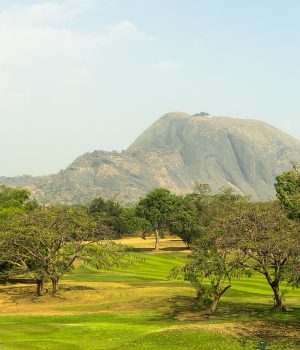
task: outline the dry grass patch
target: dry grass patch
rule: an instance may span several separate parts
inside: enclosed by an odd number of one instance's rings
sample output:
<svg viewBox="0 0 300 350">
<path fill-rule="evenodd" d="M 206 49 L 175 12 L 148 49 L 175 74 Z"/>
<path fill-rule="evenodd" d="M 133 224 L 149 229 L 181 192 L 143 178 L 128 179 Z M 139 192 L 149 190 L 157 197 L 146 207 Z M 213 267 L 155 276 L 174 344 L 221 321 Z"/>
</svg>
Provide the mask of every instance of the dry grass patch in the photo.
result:
<svg viewBox="0 0 300 350">
<path fill-rule="evenodd" d="M 150 251 L 154 250 L 155 244 L 155 236 L 151 236 L 144 239 L 140 237 L 126 238 L 115 240 L 115 242 L 129 247 L 132 247 L 137 250 L 146 251 Z M 178 251 L 189 253 L 190 252 L 180 238 L 176 237 L 166 237 L 160 239 L 160 251 L 154 253 L 162 253 Z"/>
<path fill-rule="evenodd" d="M 246 321 L 242 322 L 207 323 L 201 322 L 197 324 L 194 323 L 182 325 L 178 325 L 151 332 L 156 333 L 169 331 L 172 332 L 197 331 L 206 331 L 218 334 L 231 336 L 240 339 L 244 339 L 248 338 L 253 340 L 254 338 L 276 341 L 283 341 L 287 343 L 291 342 L 300 344 L 300 325 L 295 323 L 286 323 L 271 321 Z"/>
<path fill-rule="evenodd" d="M 54 296 L 50 292 L 51 290 L 49 285 L 49 292 L 41 297 L 35 297 L 35 285 L 24 285 L 22 284 L 11 286 L 0 287 L 0 315 L 51 314 L 57 314 L 66 313 L 58 308 L 62 307 L 85 306 L 104 303 L 108 300 L 117 300 L 127 288 L 126 284 L 116 283 L 107 283 L 91 282 L 85 283 L 79 282 L 67 281 L 61 284 L 61 291 Z M 47 291 L 47 286 L 45 288 Z"/>
<path fill-rule="evenodd" d="M 41 297 L 34 296 L 35 286 L 22 284 L 11 286 L 4 286 L 0 287 L 0 315 L 53 314 L 77 314 L 99 312 L 141 312 L 147 310 L 154 310 L 169 313 L 171 305 L 168 301 L 170 297 L 174 296 L 174 292 L 181 294 L 192 293 L 190 286 L 176 287 L 175 291 L 166 283 L 143 283 L 97 282 L 82 282 L 66 281 L 61 284 L 60 292 L 53 296 L 50 291 Z"/>
</svg>

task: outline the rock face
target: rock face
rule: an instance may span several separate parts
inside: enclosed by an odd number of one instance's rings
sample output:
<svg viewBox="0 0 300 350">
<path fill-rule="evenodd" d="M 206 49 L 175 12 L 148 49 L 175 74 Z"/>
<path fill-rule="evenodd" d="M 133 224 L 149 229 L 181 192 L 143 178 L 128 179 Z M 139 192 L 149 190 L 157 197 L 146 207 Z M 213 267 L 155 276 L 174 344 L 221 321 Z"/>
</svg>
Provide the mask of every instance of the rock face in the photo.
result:
<svg viewBox="0 0 300 350">
<path fill-rule="evenodd" d="M 250 195 L 255 200 L 265 200 L 273 198 L 275 194 L 273 186 L 276 175 L 289 168 L 290 160 L 300 161 L 300 142 L 281 131 L 265 123 L 259 121 L 210 116 L 206 113 L 202 113 L 191 116 L 184 113 L 169 113 L 162 117 L 143 133 L 127 150 L 120 153 L 99 151 L 85 154 L 76 159 L 69 167 L 54 175 L 39 177 L 32 177 L 28 176 L 9 178 L 0 178 L 0 183 L 12 186 L 24 186 L 30 188 L 36 197 L 44 202 L 84 203 L 99 195 L 109 198 L 113 198 L 125 203 L 131 203 L 137 201 L 139 197 L 156 187 L 166 187 L 176 193 L 186 193 L 192 191 L 196 182 L 209 184 L 214 191 L 218 191 L 220 187 L 229 186 L 244 194 Z"/>
</svg>

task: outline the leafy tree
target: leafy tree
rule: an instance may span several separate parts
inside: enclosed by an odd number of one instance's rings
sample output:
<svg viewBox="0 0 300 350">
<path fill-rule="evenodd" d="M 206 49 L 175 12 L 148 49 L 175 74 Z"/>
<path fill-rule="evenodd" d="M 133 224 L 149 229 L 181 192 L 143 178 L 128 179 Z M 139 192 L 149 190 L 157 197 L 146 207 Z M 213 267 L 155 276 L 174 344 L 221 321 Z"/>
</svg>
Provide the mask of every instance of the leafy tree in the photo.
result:
<svg viewBox="0 0 300 350">
<path fill-rule="evenodd" d="M 0 263 L 6 262 L 13 266 L 16 272 L 30 275 L 35 280 L 37 287 L 35 293 L 39 296 L 43 295 L 44 284 L 50 279 L 54 295 L 59 289 L 59 283 L 63 275 L 71 270 L 77 260 L 85 261 L 99 268 L 109 268 L 113 265 L 121 265 L 130 260 L 120 246 L 113 243 L 102 240 L 97 229 L 98 227 L 96 223 L 82 206 L 67 207 L 59 206 L 39 207 L 32 211 L 20 212 L 12 212 L 0 225 L 0 250 L 3 259 Z"/>
<path fill-rule="evenodd" d="M 54 295 L 58 290 L 61 278 L 64 274 L 72 269 L 76 260 L 93 262 L 95 267 L 108 268 L 115 264 L 123 264 L 130 259 L 126 255 L 121 247 L 111 242 L 103 241 L 104 237 L 110 229 L 107 224 L 112 225 L 112 218 L 120 218 L 122 209 L 120 205 L 111 201 L 96 200 L 90 210 L 95 214 L 102 210 L 110 220 L 96 222 L 93 215 L 91 216 L 86 207 L 78 205 L 73 207 L 55 206 L 46 207 L 40 206 L 34 201 L 30 200 L 30 194 L 27 190 L 19 189 L 12 189 L 2 186 L 0 190 L 0 277 L 7 280 L 11 275 L 28 274 L 34 279 L 37 286 L 36 291 L 37 296 L 42 295 L 45 282 L 51 281 Z"/>
<path fill-rule="evenodd" d="M 287 211 L 289 216 L 291 219 L 300 221 L 300 173 L 297 164 L 293 163 L 292 169 L 276 177 L 275 190 L 276 188 L 277 197 L 281 203 Z"/>
<path fill-rule="evenodd" d="M 208 230 L 215 228 L 219 223 L 221 218 L 226 217 L 231 212 L 233 207 L 239 205 L 246 203 L 249 199 L 246 197 L 235 193 L 233 189 L 229 188 L 224 188 L 220 189 L 220 193 L 213 195 L 210 186 L 206 184 L 196 184 L 194 192 L 181 199 L 178 197 L 177 205 L 178 207 L 175 215 L 175 219 L 171 226 L 171 231 L 175 234 L 179 235 L 188 246 L 199 239 Z"/>
<path fill-rule="evenodd" d="M 200 229 L 198 213 L 194 205 L 193 199 L 189 196 L 183 197 L 178 195 L 175 199 L 175 207 L 171 219 L 168 224 L 170 233 L 179 236 L 182 240 L 187 246 L 189 248 L 194 240 L 198 238 L 201 234 Z"/>
<path fill-rule="evenodd" d="M 196 183 L 194 189 L 193 193 L 187 195 L 186 198 L 188 198 L 194 206 L 198 213 L 198 214 L 202 212 L 207 207 L 210 202 L 212 194 L 212 192 L 211 188 L 208 184 Z"/>
<path fill-rule="evenodd" d="M 183 275 L 184 279 L 191 282 L 197 291 L 197 298 L 203 302 L 209 309 L 211 313 L 215 313 L 217 309 L 220 299 L 231 286 L 231 281 L 233 277 L 238 277 L 244 274 L 249 274 L 249 269 L 244 267 L 241 263 L 244 258 L 242 254 L 236 248 L 236 243 L 233 234 L 224 234 L 223 220 L 231 213 L 243 207 L 247 202 L 247 198 L 237 194 L 231 189 L 222 189 L 220 193 L 216 195 L 211 194 L 208 186 L 204 185 L 198 185 L 194 193 L 190 197 L 198 216 L 198 222 L 197 235 L 194 236 L 191 246 L 192 251 L 189 263 L 182 268 L 173 270 L 173 274 L 178 276 Z"/>
<path fill-rule="evenodd" d="M 120 227 L 121 225 L 120 231 L 123 237 L 123 235 L 125 235 L 132 236 L 143 229 L 145 225 L 144 224 L 144 220 L 136 215 L 136 208 L 134 207 L 125 207 L 124 209 L 123 207 L 120 217 Z"/>
<path fill-rule="evenodd" d="M 121 216 L 123 211 L 123 209 L 120 204 L 111 200 L 106 200 L 101 197 L 98 197 L 93 200 L 88 209 L 88 211 L 97 222 L 99 227 L 100 232 L 102 233 L 104 232 L 103 227 L 105 226 L 110 230 L 106 230 L 106 237 L 110 236 L 112 238 L 117 238 L 121 237 L 124 233 L 124 229 L 122 220 Z"/>
<path fill-rule="evenodd" d="M 4 225 L 0 227 L 1 235 L 1 245 L 8 247 L 4 253 L 4 260 L 16 268 L 25 273 L 29 273 L 34 279 L 37 285 L 37 295 L 42 295 L 44 283 L 49 279 L 52 281 L 53 294 L 57 292 L 60 279 L 64 274 L 72 269 L 75 261 L 83 256 L 86 245 L 91 244 L 94 240 L 95 224 L 86 212 L 77 208 L 53 207 L 42 207 L 30 212 L 20 213 L 10 216 Z"/>
<path fill-rule="evenodd" d="M 96 197 L 92 202 L 89 207 L 89 212 L 92 214 L 105 213 L 109 215 L 110 216 L 118 216 L 121 214 L 122 208 L 119 203 L 115 202 L 111 200 L 106 200 L 101 197 Z"/>
<path fill-rule="evenodd" d="M 34 200 L 30 200 L 30 193 L 28 190 L 20 188 L 12 188 L 4 186 L 0 186 L 0 225 L 5 223 L 11 216 L 23 213 L 23 212 L 31 210 L 37 206 L 37 204 Z M 13 264 L 5 260 L 7 248 L 3 243 L 2 237 L 0 235 L 0 241 L 2 241 L 2 245 L 0 245 L 0 278 L 6 281 L 13 275 L 18 272 L 18 271 Z"/>
<path fill-rule="evenodd" d="M 283 299 L 283 293 L 280 288 L 283 281 L 287 281 L 296 285 L 300 278 L 299 272 L 300 256 L 299 258 L 300 244 L 300 225 L 289 219 L 285 213 L 276 202 L 252 204 L 229 218 L 225 227 L 225 235 L 236 235 L 236 246 L 239 247 L 247 262 L 243 262 L 243 266 L 254 269 L 255 271 L 264 275 L 273 292 L 274 298 L 274 305 L 281 310 L 286 310 Z"/>
<path fill-rule="evenodd" d="M 84 252 L 83 261 L 86 265 L 91 266 L 97 269 L 103 269 L 108 270 L 115 266 L 123 268 L 129 266 L 133 267 L 142 262 L 144 260 L 132 255 L 128 254 L 125 247 L 119 244 L 109 241 L 101 241 L 96 244 L 85 245 Z"/>
<path fill-rule="evenodd" d="M 4 262 L 0 262 L 0 280 L 7 282 L 13 273 L 13 268 L 14 266 L 10 263 L 6 261 L 2 261 Z"/>
<path fill-rule="evenodd" d="M 25 203 L 29 201 L 30 196 L 30 192 L 28 190 L 20 188 L 10 188 L 2 185 L 1 187 L 0 185 L 0 208 L 5 208 L 20 207 L 24 206 Z"/>
<path fill-rule="evenodd" d="M 99 213 L 106 212 L 106 203 L 105 199 L 101 197 L 96 197 L 91 203 L 88 210 L 90 214 L 95 215 Z"/>
<path fill-rule="evenodd" d="M 241 263 L 242 255 L 236 250 L 232 239 L 228 237 L 224 237 L 222 230 L 207 231 L 192 247 L 192 253 L 189 258 L 190 262 L 182 268 L 173 270 L 173 275 L 183 275 L 185 280 L 191 282 L 197 292 L 197 299 L 203 302 L 209 309 L 212 314 L 216 312 L 220 299 L 231 286 L 231 281 L 233 277 L 237 278 L 249 272 L 249 269 L 244 268 Z"/>
<path fill-rule="evenodd" d="M 136 212 L 137 216 L 145 220 L 145 224 L 151 231 L 155 233 L 155 250 L 158 251 L 160 238 L 163 232 L 169 229 L 170 225 L 170 221 L 173 219 L 177 209 L 178 202 L 176 196 L 172 194 L 169 190 L 162 188 L 158 188 L 148 193 L 146 197 L 141 199 L 138 203 L 136 207 Z"/>
</svg>

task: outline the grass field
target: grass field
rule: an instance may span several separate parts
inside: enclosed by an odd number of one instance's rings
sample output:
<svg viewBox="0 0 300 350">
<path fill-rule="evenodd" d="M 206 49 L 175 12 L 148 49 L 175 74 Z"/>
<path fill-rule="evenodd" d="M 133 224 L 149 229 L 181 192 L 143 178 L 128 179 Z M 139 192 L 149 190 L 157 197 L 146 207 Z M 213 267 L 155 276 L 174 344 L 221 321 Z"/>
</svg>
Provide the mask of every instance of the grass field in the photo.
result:
<svg viewBox="0 0 300 350">
<path fill-rule="evenodd" d="M 267 349 L 286 350 L 300 349 L 300 290 L 288 290 L 287 303 L 295 311 L 283 314 L 272 310 L 272 296 L 268 287 L 261 276 L 235 281 L 221 303 L 219 311 L 213 317 L 204 311 L 195 302 L 194 291 L 188 283 L 169 279 L 169 272 L 172 267 L 183 264 L 187 258 L 187 252 L 180 241 L 173 239 L 165 239 L 162 243 L 162 251 L 156 254 L 151 250 L 153 240 L 128 239 L 121 242 L 136 249 L 131 253 L 140 258 L 140 265 L 102 272 L 84 267 L 79 267 L 65 278 L 62 284 L 60 293 L 56 296 L 46 295 L 40 299 L 33 296 L 33 285 L 17 284 L 0 287 L 0 349 L 145 349 L 160 349 L 181 350 L 190 349 L 209 350 L 226 349 L 230 350 L 247 349 L 256 349 L 259 341 L 264 338 L 268 343 Z"/>
</svg>

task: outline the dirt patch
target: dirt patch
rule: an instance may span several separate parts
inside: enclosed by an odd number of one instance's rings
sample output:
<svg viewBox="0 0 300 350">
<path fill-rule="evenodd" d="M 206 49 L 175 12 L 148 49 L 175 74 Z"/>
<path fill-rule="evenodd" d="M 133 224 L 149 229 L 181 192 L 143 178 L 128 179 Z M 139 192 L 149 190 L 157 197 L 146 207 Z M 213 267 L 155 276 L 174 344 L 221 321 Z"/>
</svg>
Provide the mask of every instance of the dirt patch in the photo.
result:
<svg viewBox="0 0 300 350">
<path fill-rule="evenodd" d="M 248 321 L 246 322 L 236 322 L 214 323 L 209 323 L 189 324 L 182 326 L 175 326 L 156 331 L 155 332 L 175 331 L 196 330 L 202 330 L 223 335 L 229 335 L 238 338 L 243 339 L 247 338 L 252 339 L 262 339 L 275 341 L 277 340 L 288 342 L 293 341 L 293 343 L 300 343 L 300 325 L 296 323 L 290 323 L 267 321 Z"/>
<path fill-rule="evenodd" d="M 252 322 L 242 323 L 239 328 L 238 335 L 246 335 L 252 337 L 256 337 L 262 339 L 283 340 L 291 341 L 291 340 L 295 343 L 300 343 L 300 324 L 291 322 L 275 321 L 258 321 Z"/>
<path fill-rule="evenodd" d="M 217 333 L 230 335 L 238 337 L 245 337 L 262 339 L 279 340 L 293 340 L 293 342 L 300 342 L 300 324 L 290 322 L 262 321 L 246 321 L 248 322 L 225 323 L 221 323 L 207 324 L 200 327 L 209 331 L 217 332 Z"/>
</svg>

